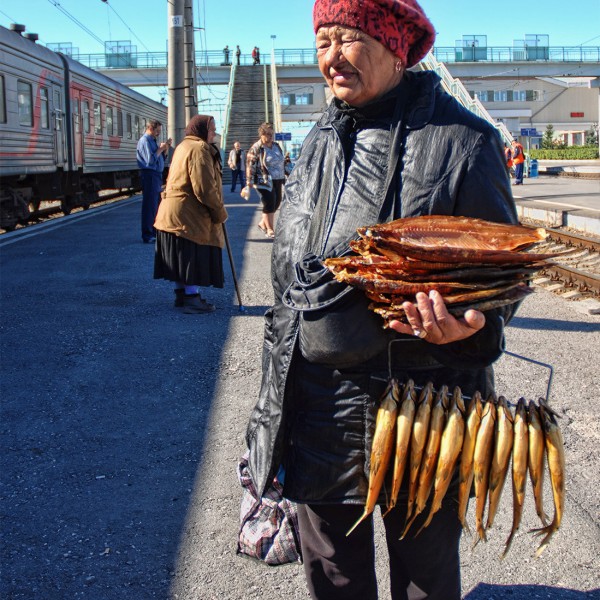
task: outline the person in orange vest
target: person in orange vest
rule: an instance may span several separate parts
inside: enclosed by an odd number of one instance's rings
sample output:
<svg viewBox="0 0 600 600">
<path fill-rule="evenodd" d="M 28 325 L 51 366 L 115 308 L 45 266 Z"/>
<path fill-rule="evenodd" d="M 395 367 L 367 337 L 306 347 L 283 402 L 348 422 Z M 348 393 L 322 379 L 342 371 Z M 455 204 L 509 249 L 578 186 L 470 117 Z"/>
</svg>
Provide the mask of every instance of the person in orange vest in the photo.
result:
<svg viewBox="0 0 600 600">
<path fill-rule="evenodd" d="M 508 171 L 510 174 L 510 171 L 513 166 L 512 154 L 512 150 L 510 146 L 506 143 L 504 145 L 504 150 L 506 165 Z"/>
<path fill-rule="evenodd" d="M 514 166 L 515 172 L 515 180 L 514 185 L 523 185 L 524 164 L 525 158 L 523 146 L 516 140 L 512 140 L 512 161 Z"/>
</svg>

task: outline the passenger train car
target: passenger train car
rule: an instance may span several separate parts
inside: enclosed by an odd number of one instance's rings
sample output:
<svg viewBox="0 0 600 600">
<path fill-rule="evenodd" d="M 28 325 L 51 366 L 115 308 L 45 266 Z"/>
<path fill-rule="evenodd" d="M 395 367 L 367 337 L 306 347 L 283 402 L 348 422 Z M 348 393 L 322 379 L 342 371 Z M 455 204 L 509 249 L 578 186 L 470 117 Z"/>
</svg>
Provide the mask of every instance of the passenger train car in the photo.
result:
<svg viewBox="0 0 600 600">
<path fill-rule="evenodd" d="M 27 220 L 31 210 L 38 210 L 41 200 L 60 200 L 62 209 L 67 215 L 76 206 L 87 207 L 98 198 L 98 191 L 104 189 L 139 188 L 139 174 L 136 159 L 136 143 L 144 132 L 147 120 L 156 119 L 164 124 L 162 137 L 166 138 L 167 108 L 160 104 L 79 63 L 66 55 L 49 49 L 36 43 L 37 35 L 22 36 L 24 26 L 13 26 L 11 30 L 0 26 L 0 227 L 11 230 L 18 222 Z"/>
</svg>

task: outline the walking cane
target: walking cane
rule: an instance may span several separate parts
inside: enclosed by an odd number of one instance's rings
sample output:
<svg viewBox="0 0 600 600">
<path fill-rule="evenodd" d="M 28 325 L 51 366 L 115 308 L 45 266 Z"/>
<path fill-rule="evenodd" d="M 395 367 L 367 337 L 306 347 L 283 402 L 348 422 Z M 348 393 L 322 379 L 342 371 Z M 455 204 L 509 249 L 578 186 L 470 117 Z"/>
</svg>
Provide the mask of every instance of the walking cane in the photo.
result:
<svg viewBox="0 0 600 600">
<path fill-rule="evenodd" d="M 231 268 L 233 279 L 238 301 L 239 309 L 240 312 L 244 312 L 244 308 L 242 302 L 235 268 L 231 248 L 228 237 L 226 227 L 224 222 L 222 225 L 223 229 L 224 237 Z"/>
</svg>

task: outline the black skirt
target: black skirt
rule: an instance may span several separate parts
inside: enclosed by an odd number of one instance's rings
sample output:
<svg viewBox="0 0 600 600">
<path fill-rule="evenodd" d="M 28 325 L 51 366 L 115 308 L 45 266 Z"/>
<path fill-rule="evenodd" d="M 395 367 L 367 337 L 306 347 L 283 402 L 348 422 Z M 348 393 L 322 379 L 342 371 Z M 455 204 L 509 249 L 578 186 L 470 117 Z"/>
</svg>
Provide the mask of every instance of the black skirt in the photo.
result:
<svg viewBox="0 0 600 600">
<path fill-rule="evenodd" d="M 154 279 L 162 279 L 197 286 L 223 288 L 224 284 L 224 277 L 222 257 L 222 251 L 219 247 L 207 245 L 200 245 L 171 233 L 161 231 L 157 231 L 157 235 L 154 268 Z"/>
</svg>

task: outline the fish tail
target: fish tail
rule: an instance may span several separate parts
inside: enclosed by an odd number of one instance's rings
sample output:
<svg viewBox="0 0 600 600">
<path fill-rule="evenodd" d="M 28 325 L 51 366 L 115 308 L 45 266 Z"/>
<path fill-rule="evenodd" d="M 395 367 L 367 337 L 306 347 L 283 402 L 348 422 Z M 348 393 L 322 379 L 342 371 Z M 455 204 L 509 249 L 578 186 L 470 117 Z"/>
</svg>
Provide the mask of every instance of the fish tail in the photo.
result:
<svg viewBox="0 0 600 600">
<path fill-rule="evenodd" d="M 347 537 L 355 530 L 358 525 L 368 517 L 371 513 L 367 510 L 366 509 L 356 522 L 350 529 L 346 534 L 346 538 Z"/>
</svg>

